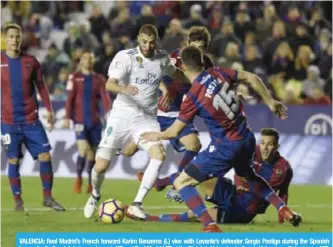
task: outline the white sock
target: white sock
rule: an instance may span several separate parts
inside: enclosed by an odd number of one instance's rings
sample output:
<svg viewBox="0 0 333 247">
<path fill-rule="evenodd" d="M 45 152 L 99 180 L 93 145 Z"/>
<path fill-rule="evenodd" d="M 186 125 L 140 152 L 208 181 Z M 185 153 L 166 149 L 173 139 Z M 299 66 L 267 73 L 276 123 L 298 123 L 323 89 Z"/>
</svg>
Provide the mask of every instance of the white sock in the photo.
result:
<svg viewBox="0 0 333 247">
<path fill-rule="evenodd" d="M 95 169 L 96 168 L 93 168 L 92 173 L 92 185 L 93 187 L 92 194 L 97 197 L 100 197 L 101 193 L 100 194 L 100 189 L 103 183 L 105 177 L 105 173 L 97 173 Z"/>
<path fill-rule="evenodd" d="M 142 202 L 144 198 L 148 193 L 151 188 L 153 187 L 154 183 L 158 177 L 159 171 L 163 162 L 163 161 L 158 160 L 154 159 L 151 159 L 144 173 L 144 175 L 136 197 L 134 201 L 135 202 L 137 202 L 142 203 Z"/>
</svg>

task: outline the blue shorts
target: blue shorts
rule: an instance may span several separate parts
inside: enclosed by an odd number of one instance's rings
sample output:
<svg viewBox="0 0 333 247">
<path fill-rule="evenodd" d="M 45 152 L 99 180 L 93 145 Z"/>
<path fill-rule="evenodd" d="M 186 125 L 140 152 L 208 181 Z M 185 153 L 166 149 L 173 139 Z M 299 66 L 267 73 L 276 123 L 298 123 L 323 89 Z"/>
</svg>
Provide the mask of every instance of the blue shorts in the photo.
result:
<svg viewBox="0 0 333 247">
<path fill-rule="evenodd" d="M 76 139 L 79 140 L 86 140 L 92 148 L 93 147 L 97 147 L 99 144 L 101 140 L 103 127 L 101 123 L 96 124 L 91 126 L 78 123 L 75 123 L 74 127 L 76 135 Z"/>
<path fill-rule="evenodd" d="M 242 201 L 242 198 L 237 195 L 236 188 L 233 184 L 231 180 L 223 177 L 220 177 L 217 181 L 213 194 L 211 198 L 206 197 L 206 201 L 208 201 L 216 205 L 217 213 L 217 219 L 218 223 L 248 223 L 252 221 L 255 215 L 248 213 L 247 209 Z"/>
<path fill-rule="evenodd" d="M 256 144 L 254 135 L 251 131 L 244 139 L 236 141 L 222 141 L 220 144 L 212 140 L 209 146 L 203 151 L 199 153 L 185 169 L 185 172 L 190 176 L 194 178 L 198 181 L 204 181 L 212 177 L 222 177 L 230 170 L 234 168 L 236 174 L 242 177 L 248 177 L 254 175 L 253 164 L 253 160 L 255 152 Z"/>
<path fill-rule="evenodd" d="M 15 124 L 11 125 L 7 124 L 1 124 L 1 133 L 2 141 L 5 146 L 7 150 L 7 154 L 8 158 L 22 158 L 22 144 L 24 144 L 31 155 L 33 159 L 37 159 L 39 154 L 48 152 L 51 150 L 51 146 L 44 128 L 41 122 L 38 120 L 33 124 Z"/>
<path fill-rule="evenodd" d="M 198 134 L 198 130 L 197 129 L 194 125 L 193 123 L 190 123 L 185 126 L 185 127 L 176 138 L 171 139 L 170 142 L 173 147 L 177 152 L 181 152 L 185 151 L 185 147 L 180 143 L 180 138 L 181 138 L 190 134 L 195 133 L 193 134 Z M 174 122 L 177 118 L 173 118 L 169 117 L 158 116 L 157 118 L 160 125 L 161 131 L 163 131 L 170 127 Z"/>
</svg>

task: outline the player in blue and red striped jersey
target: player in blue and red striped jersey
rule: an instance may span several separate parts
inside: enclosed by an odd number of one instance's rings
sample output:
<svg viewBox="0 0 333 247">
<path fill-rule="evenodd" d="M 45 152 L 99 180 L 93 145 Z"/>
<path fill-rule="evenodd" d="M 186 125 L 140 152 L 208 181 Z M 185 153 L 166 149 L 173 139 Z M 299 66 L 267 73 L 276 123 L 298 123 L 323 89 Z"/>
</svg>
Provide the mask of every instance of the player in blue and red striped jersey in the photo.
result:
<svg viewBox="0 0 333 247">
<path fill-rule="evenodd" d="M 8 174 L 11 188 L 14 198 L 16 204 L 15 208 L 18 212 L 24 210 L 24 206 L 21 194 L 21 183 L 19 169 L 19 161 L 22 156 L 22 144 L 24 144 L 33 158 L 40 160 L 40 174 L 42 182 L 44 200 L 43 205 L 58 211 L 66 210 L 52 198 L 53 172 L 52 170 L 51 157 L 49 152 L 51 148 L 49 141 L 43 126 L 38 117 L 38 102 L 36 96 L 36 87 L 48 111 L 48 123 L 51 130 L 53 123 L 53 114 L 48 91 L 42 77 L 41 66 L 35 57 L 21 52 L 20 47 L 22 39 L 22 31 L 20 26 L 16 24 L 9 24 L 4 27 L 6 47 L 6 51 L 1 52 L 1 132 L 3 144 L 6 146 L 8 159 Z"/>
<path fill-rule="evenodd" d="M 67 84 L 68 98 L 66 104 L 66 117 L 64 123 L 64 128 L 69 128 L 70 124 L 70 119 L 73 119 L 77 141 L 77 145 L 79 153 L 76 163 L 77 177 L 74 186 L 74 193 L 81 193 L 82 183 L 82 175 L 87 159 L 88 161 L 88 182 L 87 193 L 91 193 L 92 189 L 91 180 L 91 174 L 95 161 L 95 152 L 98 145 L 101 140 L 102 130 L 101 115 L 99 109 L 99 104 L 102 100 L 104 111 L 105 113 L 109 111 L 111 107 L 110 98 L 105 89 L 106 80 L 103 75 L 93 72 L 94 54 L 86 49 L 81 55 L 78 71 L 70 75 Z"/>
<path fill-rule="evenodd" d="M 270 204 L 255 193 L 250 191 L 247 180 L 236 175 L 234 177 L 235 186 L 230 180 L 223 177 L 215 178 L 203 182 L 200 186 L 205 192 L 206 196 L 206 200 L 216 205 L 208 209 L 209 213 L 214 220 L 219 223 L 248 223 L 252 221 L 257 214 L 264 214 Z M 279 192 L 279 196 L 287 205 L 288 201 L 288 194 L 289 186 L 293 176 L 293 172 L 292 168 L 287 160 L 279 154 L 278 150 L 279 146 L 279 134 L 275 129 L 265 128 L 261 130 L 261 140 L 256 149 L 254 167 L 257 173 L 268 181 L 270 185 L 274 190 Z M 147 215 L 145 221 L 157 221 L 168 222 L 172 221 L 187 222 L 197 221 L 196 217 L 191 211 L 178 214 L 164 214 L 159 216 Z M 284 218 L 279 215 L 279 223 L 283 223 Z M 298 226 L 300 221 L 292 222 L 294 226 Z"/>
<path fill-rule="evenodd" d="M 213 177 L 223 177 L 230 169 L 234 168 L 236 174 L 247 179 L 251 192 L 260 191 L 259 195 L 276 207 L 283 218 L 292 222 L 298 220 L 298 215 L 289 209 L 264 179 L 256 174 L 253 168 L 253 156 L 255 152 L 255 138 L 247 123 L 242 104 L 233 88 L 238 81 L 243 81 L 251 85 L 273 112 L 283 119 L 287 117 L 284 105 L 273 99 L 258 76 L 248 72 L 230 70 L 227 74 L 227 70 L 218 67 L 214 67 L 205 71 L 202 51 L 194 46 L 188 46 L 181 51 L 182 68 L 188 79 L 192 82 L 192 86 L 182 104 L 180 113 L 173 125 L 163 132 L 142 134 L 143 138 L 151 141 L 171 139 L 178 135 L 187 123 L 191 123 L 196 115 L 203 118 L 210 132 L 211 142 L 207 149 L 199 153 L 176 179 L 174 185 L 188 206 L 204 225 L 204 231 L 221 231 L 209 214 L 195 187 L 198 184 Z"/>
</svg>

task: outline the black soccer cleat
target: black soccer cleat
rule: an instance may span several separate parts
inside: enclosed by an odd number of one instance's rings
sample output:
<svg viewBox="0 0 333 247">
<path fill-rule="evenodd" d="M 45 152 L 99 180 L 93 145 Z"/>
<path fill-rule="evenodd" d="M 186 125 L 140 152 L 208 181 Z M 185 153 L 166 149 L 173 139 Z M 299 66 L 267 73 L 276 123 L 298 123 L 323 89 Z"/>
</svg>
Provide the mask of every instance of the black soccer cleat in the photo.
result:
<svg viewBox="0 0 333 247">
<path fill-rule="evenodd" d="M 44 198 L 43 204 L 45 207 L 49 207 L 55 210 L 56 211 L 65 211 L 65 208 L 56 201 L 51 197 L 46 197 L 48 198 Z"/>
<path fill-rule="evenodd" d="M 25 211 L 25 209 L 23 205 L 23 202 L 17 202 L 15 206 L 15 211 Z"/>
<path fill-rule="evenodd" d="M 302 221 L 302 216 L 296 213 L 295 213 L 291 219 L 290 218 L 290 222 L 294 227 L 298 227 L 299 225 Z"/>
</svg>

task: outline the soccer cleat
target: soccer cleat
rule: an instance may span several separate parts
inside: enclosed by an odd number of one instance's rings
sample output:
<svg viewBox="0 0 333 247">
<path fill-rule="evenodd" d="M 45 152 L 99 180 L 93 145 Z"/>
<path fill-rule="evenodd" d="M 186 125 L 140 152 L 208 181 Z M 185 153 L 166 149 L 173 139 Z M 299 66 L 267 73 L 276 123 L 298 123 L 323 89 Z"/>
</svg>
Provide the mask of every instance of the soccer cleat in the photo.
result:
<svg viewBox="0 0 333 247">
<path fill-rule="evenodd" d="M 145 221 L 146 217 L 146 216 L 143 211 L 142 207 L 138 205 L 130 205 L 125 211 L 126 216 L 131 219 L 133 220 L 140 221 Z"/>
<path fill-rule="evenodd" d="M 91 194 L 91 195 L 86 203 L 85 207 L 84 208 L 84 214 L 85 218 L 92 218 L 97 208 L 98 202 L 100 199 L 100 197 L 96 197 Z"/>
<path fill-rule="evenodd" d="M 79 194 L 81 193 L 82 183 L 82 178 L 76 178 L 73 191 L 75 194 Z"/>
<path fill-rule="evenodd" d="M 87 188 L 87 194 L 91 194 L 93 189 L 92 185 L 90 183 Z"/>
<path fill-rule="evenodd" d="M 219 227 L 217 224 L 211 224 L 209 225 L 204 227 L 202 231 L 203 232 L 223 232 Z"/>
<path fill-rule="evenodd" d="M 181 203 L 185 202 L 184 201 L 182 197 L 177 190 L 173 189 L 171 189 L 165 194 L 165 198 L 169 200 L 170 201 L 172 201 L 180 204 Z"/>
<path fill-rule="evenodd" d="M 23 205 L 23 201 L 17 201 L 15 207 L 15 211 L 25 211 L 25 209 Z"/>
<path fill-rule="evenodd" d="M 302 222 L 302 216 L 294 212 L 286 206 L 284 206 L 279 209 L 279 217 L 290 222 L 294 227 L 298 227 L 301 222 Z"/>
<path fill-rule="evenodd" d="M 51 197 L 47 197 L 45 198 L 44 199 L 43 204 L 45 207 L 49 207 L 55 210 L 56 211 L 65 211 L 65 208 L 56 201 Z"/>
</svg>

